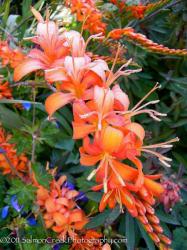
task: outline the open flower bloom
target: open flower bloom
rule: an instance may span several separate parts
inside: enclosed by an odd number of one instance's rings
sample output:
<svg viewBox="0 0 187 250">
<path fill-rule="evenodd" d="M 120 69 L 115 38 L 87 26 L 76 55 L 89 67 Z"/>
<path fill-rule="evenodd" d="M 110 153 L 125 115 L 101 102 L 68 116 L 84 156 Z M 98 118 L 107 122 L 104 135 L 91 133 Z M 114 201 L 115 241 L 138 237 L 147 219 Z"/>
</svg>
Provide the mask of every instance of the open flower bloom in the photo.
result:
<svg viewBox="0 0 187 250">
<path fill-rule="evenodd" d="M 139 174 L 135 184 L 131 184 L 135 191 L 142 185 L 143 181 L 142 168 L 142 164 L 137 158 L 140 154 L 139 149 L 141 145 L 141 139 L 135 133 L 128 130 L 128 133 L 126 135 L 121 131 L 115 128 L 109 126 L 101 131 L 100 136 L 94 138 L 93 143 L 90 143 L 90 139 L 87 137 L 84 138 L 83 143 L 83 147 L 80 148 L 80 152 L 81 156 L 80 161 L 82 165 L 89 166 L 93 166 L 99 162 L 98 168 L 92 171 L 88 178 L 90 180 L 96 174 L 96 182 L 103 182 L 104 191 L 107 192 L 107 184 L 111 174 L 115 174 L 117 182 L 123 186 L 127 185 L 120 174 L 118 171 L 118 160 L 127 159 L 131 160 L 138 169 Z M 125 170 L 125 164 L 124 166 L 124 172 Z M 128 185 L 131 185 L 130 182 Z"/>
<path fill-rule="evenodd" d="M 76 196 L 80 193 L 75 190 L 69 189 L 64 185 L 66 180 L 66 176 L 61 176 L 58 181 L 52 180 L 50 187 L 50 191 L 41 186 L 38 186 L 37 195 L 37 203 L 41 208 L 44 214 L 44 218 L 46 227 L 51 229 L 57 233 L 59 238 L 65 239 L 68 235 L 71 237 L 75 237 L 76 233 L 76 230 L 81 230 L 88 221 L 87 217 L 81 209 L 77 207 L 75 200 Z"/>
<path fill-rule="evenodd" d="M 30 8 L 38 21 L 37 29 L 35 37 L 29 38 L 33 42 L 41 49 L 36 48 L 31 50 L 27 56 L 27 58 L 15 68 L 14 75 L 14 81 L 18 81 L 26 75 L 34 71 L 42 69 L 43 70 L 49 69 L 57 67 L 62 66 L 64 61 L 64 57 L 69 54 L 69 47 L 64 36 L 59 35 L 58 27 L 56 23 L 47 19 L 45 22 L 40 13 L 33 8 Z"/>
<path fill-rule="evenodd" d="M 95 132 L 96 134 L 108 125 L 118 127 L 125 126 L 125 121 L 123 115 L 117 115 L 115 111 L 116 109 L 120 110 L 121 109 L 123 110 L 127 108 L 129 104 L 128 96 L 122 91 L 118 85 L 115 85 L 112 90 L 103 88 L 104 87 L 95 86 L 94 89 L 93 100 L 86 103 L 82 101 L 76 102 L 73 105 L 74 116 L 73 129 L 74 133 L 73 138 L 78 139 L 82 138 L 91 133 Z"/>
<path fill-rule="evenodd" d="M 107 205 L 112 209 L 116 206 L 117 202 L 118 203 L 122 212 L 123 212 L 123 205 L 132 216 L 137 218 L 143 226 L 153 240 L 157 246 L 162 246 L 161 245 L 165 247 L 171 244 L 170 239 L 163 235 L 163 230 L 161 226 L 158 218 L 155 214 L 153 207 L 156 198 L 160 198 L 164 191 L 163 186 L 155 181 L 155 180 L 160 178 L 161 175 L 145 175 L 143 184 L 139 188 L 137 192 L 134 192 L 130 185 L 122 186 L 117 182 L 114 174 L 112 174 L 108 181 L 108 189 L 107 193 L 104 193 L 100 203 L 99 209 L 101 213 Z M 126 183 L 135 181 L 138 175 L 138 171 L 135 169 L 126 165 L 124 170 L 124 164 L 118 162 L 118 171 Z M 93 187 L 92 190 L 97 191 L 103 188 L 103 184 Z"/>
<path fill-rule="evenodd" d="M 48 80 L 58 81 L 62 81 L 60 87 L 63 92 L 58 92 L 51 95 L 47 98 L 45 104 L 46 110 L 50 116 L 58 109 L 62 107 L 68 103 L 72 102 L 76 100 L 87 100 L 92 98 L 93 94 L 93 85 L 100 85 L 104 82 L 105 78 L 104 70 L 108 70 L 108 66 L 105 62 L 101 60 L 97 60 L 92 63 L 91 60 L 86 54 L 84 57 L 75 57 L 67 56 L 64 61 L 64 66 L 65 67 L 46 71 L 46 76 Z"/>
</svg>

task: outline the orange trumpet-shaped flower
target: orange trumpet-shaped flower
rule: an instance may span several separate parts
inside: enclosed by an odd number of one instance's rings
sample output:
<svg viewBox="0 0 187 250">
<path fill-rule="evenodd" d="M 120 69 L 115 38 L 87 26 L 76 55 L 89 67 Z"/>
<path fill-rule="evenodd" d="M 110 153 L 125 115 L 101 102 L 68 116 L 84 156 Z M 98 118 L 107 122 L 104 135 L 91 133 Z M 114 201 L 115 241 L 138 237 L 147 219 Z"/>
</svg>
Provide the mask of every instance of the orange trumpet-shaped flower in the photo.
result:
<svg viewBox="0 0 187 250">
<path fill-rule="evenodd" d="M 110 208 L 114 208 L 117 202 L 120 206 L 122 212 L 123 210 L 122 205 L 125 205 L 126 207 L 133 216 L 137 216 L 137 211 L 134 197 L 139 196 L 153 206 L 155 199 L 154 201 L 154 197 L 158 197 L 164 192 L 164 188 L 158 183 L 153 180 L 160 178 L 160 175 L 151 176 L 142 174 L 141 178 L 141 184 L 139 181 L 138 189 L 133 188 L 137 185 L 137 181 L 139 178 L 139 170 L 131 167 L 125 164 L 115 161 L 115 165 L 118 172 L 125 184 L 125 186 L 122 186 L 115 176 L 115 173 L 111 173 L 111 174 L 108 180 L 108 191 L 104 194 L 102 199 L 100 203 L 100 211 L 104 210 L 107 204 L 108 204 Z M 97 191 L 103 188 L 103 184 L 100 184 L 92 188 L 93 190 Z M 96 180 L 99 184 L 101 182 Z"/>
<path fill-rule="evenodd" d="M 117 127 L 124 126 L 125 122 L 123 116 L 117 115 L 115 111 L 116 109 L 120 110 L 127 110 L 129 103 L 128 96 L 122 91 L 118 85 L 115 85 L 112 90 L 103 88 L 95 85 L 94 89 L 93 100 L 86 103 L 82 101 L 76 102 L 73 104 L 74 116 L 73 129 L 74 133 L 73 138 L 76 139 L 82 138 L 91 133 L 96 132 L 96 134 L 108 125 Z"/>
<path fill-rule="evenodd" d="M 41 207 L 44 214 L 43 215 L 45 222 L 47 228 L 51 228 L 54 232 L 58 233 L 58 237 L 64 239 L 69 235 L 71 237 L 76 237 L 76 231 L 81 230 L 88 221 L 88 220 L 84 213 L 81 209 L 77 208 L 76 207 L 75 197 L 80 193 L 75 190 L 70 190 L 62 184 L 66 182 L 66 176 L 61 176 L 58 181 L 53 180 L 50 185 L 50 191 L 41 186 L 38 186 L 37 195 L 37 204 Z"/>
<path fill-rule="evenodd" d="M 81 57 L 74 57 L 66 56 L 64 62 L 64 66 L 65 67 L 46 71 L 46 76 L 49 81 L 53 80 L 54 81 L 62 81 L 60 87 L 63 92 L 58 92 L 51 95 L 47 98 L 45 104 L 46 110 L 50 117 L 58 109 L 62 107 L 68 103 L 73 102 L 76 100 L 87 100 L 92 98 L 93 93 L 92 89 L 93 85 L 101 85 L 105 80 L 105 76 L 104 71 L 109 69 L 107 65 L 103 60 L 97 60 L 91 63 L 91 59 L 87 56 Z"/>
<path fill-rule="evenodd" d="M 26 75 L 34 71 L 42 69 L 43 70 L 49 69 L 61 66 L 63 65 L 64 57 L 69 54 L 69 45 L 66 41 L 65 36 L 59 35 L 58 28 L 56 23 L 47 19 L 45 22 L 40 13 L 33 8 L 31 10 L 35 16 L 38 21 L 36 36 L 29 39 L 40 47 L 40 49 L 32 49 L 29 53 L 26 59 L 15 68 L 14 75 L 14 81 L 18 81 Z"/>
<path fill-rule="evenodd" d="M 107 192 L 107 184 L 111 174 L 115 174 L 117 182 L 121 184 L 122 186 L 126 186 L 126 184 L 118 170 L 118 160 L 127 159 L 131 160 L 135 165 L 138 169 L 139 175 L 134 186 L 133 184 L 132 187 L 136 190 L 141 186 L 143 181 L 142 174 L 142 164 L 137 158 L 140 154 L 139 149 L 142 143 L 140 138 L 133 132 L 129 130 L 126 135 L 121 131 L 117 129 L 110 126 L 108 126 L 102 130 L 99 136 L 94 138 L 93 143 L 90 143 L 89 137 L 85 137 L 83 141 L 83 145 L 80 149 L 81 158 L 80 159 L 81 164 L 88 166 L 94 166 L 98 161 L 99 163 L 97 169 L 93 170 L 87 179 L 90 180 L 96 174 L 96 182 L 103 182 L 104 191 Z M 124 172 L 125 170 L 125 164 L 124 166 Z"/>
</svg>

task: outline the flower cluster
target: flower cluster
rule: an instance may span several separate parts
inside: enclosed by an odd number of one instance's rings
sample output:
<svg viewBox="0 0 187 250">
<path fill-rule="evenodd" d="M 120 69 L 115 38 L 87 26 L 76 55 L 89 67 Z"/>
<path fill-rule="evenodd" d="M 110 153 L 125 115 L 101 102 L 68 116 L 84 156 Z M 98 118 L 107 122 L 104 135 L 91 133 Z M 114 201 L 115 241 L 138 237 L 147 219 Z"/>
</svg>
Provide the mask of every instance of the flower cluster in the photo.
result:
<svg viewBox="0 0 187 250">
<path fill-rule="evenodd" d="M 38 186 L 37 195 L 37 203 L 43 211 L 43 215 L 45 222 L 46 228 L 52 228 L 52 230 L 59 234 L 59 238 L 65 239 L 68 235 L 73 238 L 76 236 L 76 230 L 78 231 L 82 229 L 84 225 L 88 222 L 88 220 L 82 209 L 78 208 L 78 207 L 75 201 L 75 197 L 80 193 L 75 190 L 68 189 L 65 184 L 66 180 L 66 176 L 61 176 L 57 181 L 53 180 L 50 185 L 50 189 L 49 191 L 42 186 Z"/>
<path fill-rule="evenodd" d="M 169 212 L 176 203 L 180 201 L 181 198 L 179 193 L 180 191 L 180 186 L 172 181 L 173 180 L 168 179 L 164 179 L 162 182 L 162 184 L 164 188 L 164 193 L 161 195 L 160 200 L 163 203 L 165 211 L 168 212 Z"/>
<path fill-rule="evenodd" d="M 20 62 L 22 62 L 25 57 L 25 56 L 20 49 L 13 49 L 9 46 L 7 41 L 1 41 L 0 39 L 0 57 L 2 65 L 3 66 L 5 66 L 9 64 L 11 68 L 15 68 Z"/>
<path fill-rule="evenodd" d="M 135 32 L 135 31 L 133 28 L 129 27 L 128 28 L 120 29 L 115 29 L 111 31 L 107 36 L 115 40 L 116 39 L 120 39 L 124 36 L 125 37 L 129 40 L 135 43 L 149 51 L 156 53 L 164 54 L 169 55 L 175 55 L 186 56 L 187 54 L 187 50 L 185 49 L 171 49 L 162 45 L 156 43 L 149 39 L 144 35 L 140 33 Z"/>
<path fill-rule="evenodd" d="M 148 15 L 149 13 L 154 11 L 162 7 L 168 3 L 172 1 L 170 0 L 161 0 L 154 3 L 143 4 L 142 5 L 141 0 L 139 4 L 134 4 L 128 5 L 130 4 L 124 3 L 127 1 L 119 0 L 110 0 L 110 2 L 116 6 L 121 12 L 123 11 L 128 14 L 130 18 L 141 19 L 143 19 L 147 13 Z"/>
<path fill-rule="evenodd" d="M 83 23 L 83 29 L 86 30 L 87 30 L 92 34 L 102 33 L 103 34 L 105 33 L 106 25 L 103 21 L 102 23 L 102 13 L 97 9 L 95 1 L 91 0 L 66 0 L 66 4 L 71 8 L 71 12 L 76 14 L 76 17 L 78 21 Z"/>
<path fill-rule="evenodd" d="M 6 133 L 4 129 L 1 126 L 0 129 L 0 169 L 1 169 L 3 174 L 5 175 L 10 174 L 13 176 L 17 175 L 18 176 L 23 176 L 26 172 L 27 174 L 28 166 L 28 161 L 27 157 L 23 154 L 17 155 L 16 145 L 9 142 L 12 136 L 11 135 Z"/>
<path fill-rule="evenodd" d="M 148 7 L 148 5 L 144 5 L 140 3 L 141 4 L 135 5 L 129 5 L 124 2 L 124 1 L 115 0 L 111 0 L 109 1 L 118 7 L 120 11 L 124 11 L 129 13 L 130 15 L 130 17 L 132 17 L 136 19 L 141 19 L 143 18 Z"/>
<path fill-rule="evenodd" d="M 116 82 L 120 76 L 126 76 L 141 71 L 140 69 L 125 69 L 131 64 L 130 59 L 115 72 L 115 68 L 120 50 L 119 46 L 111 70 L 105 61 L 100 59 L 93 61 L 86 51 L 87 45 L 91 38 L 101 38 L 99 34 L 92 36 L 85 42 L 81 34 L 75 31 L 68 31 L 64 30 L 62 34 L 59 33 L 57 25 L 47 17 L 46 22 L 36 10 L 32 8 L 32 12 L 38 20 L 37 33 L 31 40 L 39 47 L 31 50 L 25 60 L 15 68 L 14 77 L 16 82 L 27 74 L 37 70 L 44 70 L 45 80 L 57 87 L 52 88 L 55 92 L 46 99 L 45 106 L 50 119 L 57 110 L 67 104 L 72 104 L 73 110 L 73 139 L 82 139 L 82 145 L 80 149 L 80 164 L 90 167 L 95 167 L 88 176 L 88 181 L 94 177 L 97 184 L 92 189 L 96 191 L 103 190 L 104 192 L 99 208 L 101 213 L 107 205 L 113 209 L 118 203 L 122 212 L 126 208 L 132 216 L 139 220 L 157 245 L 166 249 L 171 242 L 163 233 L 159 220 L 154 213 L 153 205 L 164 191 L 163 186 L 154 180 L 160 179 L 160 175 L 145 175 L 140 157 L 143 153 L 152 155 L 158 159 L 163 166 L 170 167 L 171 159 L 157 152 L 157 148 L 171 148 L 173 142 L 178 141 L 178 137 L 158 144 L 144 145 L 145 130 L 141 125 L 132 121 L 132 117 L 144 113 L 157 121 L 162 117 L 166 115 L 148 107 L 160 101 L 156 100 L 144 103 L 145 99 L 154 91 L 160 87 L 157 83 L 133 108 L 130 108 L 130 101 L 127 95 Z M 37 193 L 37 202 L 44 211 L 44 218 L 47 228 L 51 228 L 62 237 L 68 235 L 73 236 L 76 230 L 81 230 L 88 220 L 83 211 L 78 208 L 74 199 L 79 193 L 74 190 L 70 190 L 64 186 L 66 179 L 63 175 L 58 181 L 52 181 L 49 191 L 40 186 Z M 110 37 L 120 38 L 121 34 L 134 34 L 131 28 L 110 32 Z M 146 40 L 143 35 L 138 35 L 139 41 Z M 161 48 L 154 43 L 155 50 Z M 149 42 L 150 47 L 154 45 Z M 127 160 L 128 164 L 123 163 Z"/>
</svg>

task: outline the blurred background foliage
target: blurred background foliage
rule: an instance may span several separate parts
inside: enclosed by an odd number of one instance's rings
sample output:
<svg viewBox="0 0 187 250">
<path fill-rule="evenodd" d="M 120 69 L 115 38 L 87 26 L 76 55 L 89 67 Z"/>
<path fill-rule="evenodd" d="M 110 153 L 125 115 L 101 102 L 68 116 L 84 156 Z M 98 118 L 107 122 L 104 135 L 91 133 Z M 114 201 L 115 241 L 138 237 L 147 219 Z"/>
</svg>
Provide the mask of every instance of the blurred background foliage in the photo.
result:
<svg viewBox="0 0 187 250">
<path fill-rule="evenodd" d="M 187 200 L 187 135 L 187 57 L 156 54 L 147 51 L 134 43 L 121 39 L 125 49 L 124 58 L 132 58 L 134 63 L 142 67 L 143 71 L 127 78 L 121 79 L 121 86 L 130 96 L 132 106 L 146 94 L 157 81 L 161 84 L 161 89 L 152 95 L 148 100 L 160 99 L 157 110 L 168 114 L 161 122 L 156 122 L 144 115 L 135 118 L 147 129 L 146 139 L 149 144 L 169 139 L 178 136 L 180 140 L 168 154 L 172 155 L 173 161 L 171 169 L 164 168 L 153 158 L 144 158 L 145 170 L 153 171 L 160 170 L 166 176 L 181 186 L 181 200 L 168 214 L 164 213 L 162 205 L 158 205 L 157 213 L 159 217 L 167 235 L 172 236 L 173 240 L 172 248 L 176 250 L 187 249 L 187 212 L 186 208 Z M 44 165 L 46 161 L 50 161 L 50 168 L 57 167 L 59 175 L 66 174 L 71 182 L 76 184 L 77 188 L 86 193 L 89 200 L 85 207 L 87 213 L 97 211 L 100 194 L 88 191 L 92 183 L 84 181 L 90 170 L 79 165 L 78 148 L 81 142 L 72 140 L 72 130 L 71 125 L 72 117 L 70 107 L 66 107 L 59 111 L 55 116 L 58 122 L 58 128 L 55 122 L 50 123 L 46 120 L 47 116 L 43 104 L 48 92 L 43 88 L 21 87 L 14 88 L 14 99 L 35 101 L 35 95 L 37 104 L 33 105 L 30 111 L 16 109 L 12 103 L 4 103 L 0 105 L 0 122 L 13 133 L 12 141 L 17 143 L 19 152 L 25 151 L 29 155 L 31 151 L 33 133 L 37 134 L 37 161 Z M 138 32 L 144 34 L 153 41 L 171 48 L 187 49 L 187 0 L 179 1 L 170 1 L 166 4 L 148 14 L 144 18 L 130 20 L 125 12 L 119 12 L 118 8 L 108 1 L 98 1 L 98 7 L 103 13 L 108 31 L 115 28 L 132 27 Z M 62 12 L 63 1 L 53 0 L 49 1 L 41 0 L 37 1 L 27 0 L 6 0 L 0 2 L 0 34 L 1 40 L 9 40 L 11 47 L 22 46 L 25 52 L 31 48 L 32 44 L 22 39 L 34 33 L 36 23 L 30 11 L 31 4 L 44 13 L 47 6 L 50 6 L 51 12 L 55 12 L 54 19 L 61 21 L 66 19 L 58 14 Z M 134 250 L 138 245 L 138 249 L 156 249 L 140 224 L 139 226 L 127 212 L 119 218 L 119 209 L 117 208 L 113 211 L 106 210 L 103 214 L 97 214 L 89 224 L 88 228 L 102 226 L 107 237 L 119 234 L 128 238 L 127 250 Z M 0 200 L 0 207 L 4 206 L 4 200 L 6 196 L 6 186 L 9 187 L 9 194 L 17 194 L 19 200 L 25 203 L 26 210 L 32 204 L 32 188 L 27 188 L 23 197 L 22 187 L 13 189 L 17 184 L 14 180 L 12 185 L 10 181 L 0 178 L 1 185 Z M 94 42 L 89 45 L 89 50 L 100 55 L 109 55 L 110 49 L 107 45 Z M 81 24 L 77 23 L 75 17 L 69 17 L 69 24 L 67 21 L 61 22 L 68 28 L 80 30 Z M 0 68 L 0 74 L 13 85 L 11 68 Z M 24 234 L 41 235 L 41 230 L 40 222 L 35 231 L 30 227 L 23 227 Z M 7 229 L 5 225 L 11 222 L 2 220 L 0 224 L 3 228 L 0 232 L 0 236 L 7 235 Z M 37 249 L 37 245 L 25 244 L 22 249 Z M 3 249 L 13 249 L 8 245 L 3 243 Z M 32 127 L 33 111 L 35 115 L 35 125 Z M 114 246 L 114 249 L 124 249 L 124 246 Z M 52 249 L 47 246 L 41 246 L 41 249 Z M 41 77 L 37 76 L 35 80 L 40 82 Z M 20 225 L 24 225 L 24 221 L 19 221 Z M 145 3 L 158 1 L 141 1 Z M 83 34 L 88 37 L 88 31 Z M 28 194 L 31 198 L 26 200 Z M 68 249 L 64 246 L 60 249 Z M 40 181 L 45 183 L 46 179 Z M 42 166 L 38 166 L 42 171 Z"/>
</svg>

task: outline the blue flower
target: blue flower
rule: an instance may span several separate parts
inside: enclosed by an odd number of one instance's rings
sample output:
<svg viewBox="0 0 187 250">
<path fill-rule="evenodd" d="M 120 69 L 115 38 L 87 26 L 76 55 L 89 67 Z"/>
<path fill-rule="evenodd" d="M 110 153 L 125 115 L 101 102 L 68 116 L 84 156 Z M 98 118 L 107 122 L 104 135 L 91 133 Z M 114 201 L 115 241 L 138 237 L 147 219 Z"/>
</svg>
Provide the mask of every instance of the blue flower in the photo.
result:
<svg viewBox="0 0 187 250">
<path fill-rule="evenodd" d="M 73 184 L 70 182 L 66 181 L 64 184 L 64 187 L 68 188 L 70 190 L 74 190 L 75 188 L 74 184 Z"/>
<path fill-rule="evenodd" d="M 53 250 L 60 250 L 60 249 L 62 245 L 63 244 L 59 243 L 53 246 Z"/>
<path fill-rule="evenodd" d="M 7 217 L 9 209 L 9 206 L 6 206 L 2 208 L 1 217 L 3 219 L 5 219 Z"/>
<path fill-rule="evenodd" d="M 76 201 L 80 201 L 87 202 L 88 200 L 88 199 L 85 194 L 84 192 L 80 191 L 78 195 L 76 197 Z"/>
<path fill-rule="evenodd" d="M 37 223 L 36 219 L 32 216 L 32 217 L 27 218 L 27 221 L 30 226 L 35 226 Z"/>
<path fill-rule="evenodd" d="M 29 102 L 24 102 L 26 103 L 22 103 L 22 107 L 23 106 L 25 110 L 29 111 L 31 107 L 31 103 Z"/>
<path fill-rule="evenodd" d="M 18 203 L 18 201 L 16 195 L 13 195 L 11 198 L 11 204 L 14 209 L 18 212 L 20 212 L 22 210 L 23 206 L 20 206 Z"/>
</svg>

